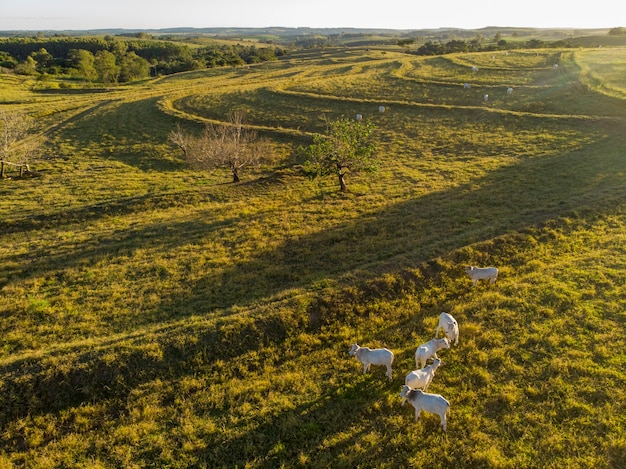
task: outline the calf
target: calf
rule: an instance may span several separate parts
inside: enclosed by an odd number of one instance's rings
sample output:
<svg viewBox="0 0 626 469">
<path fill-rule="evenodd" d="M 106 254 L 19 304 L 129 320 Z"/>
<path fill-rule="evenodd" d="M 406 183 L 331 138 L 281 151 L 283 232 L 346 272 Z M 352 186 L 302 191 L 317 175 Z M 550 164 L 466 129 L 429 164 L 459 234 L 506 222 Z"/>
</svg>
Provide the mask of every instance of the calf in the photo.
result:
<svg viewBox="0 0 626 469">
<path fill-rule="evenodd" d="M 476 286 L 479 280 L 489 280 L 490 285 L 494 283 L 497 279 L 499 271 L 497 268 L 493 267 L 480 268 L 475 266 L 467 266 L 465 270 L 466 273 L 472 281 L 473 285 Z"/>
<path fill-rule="evenodd" d="M 403 385 L 400 395 L 403 399 L 408 401 L 412 404 L 415 409 L 415 421 L 417 421 L 422 410 L 439 415 L 442 428 L 444 432 L 447 430 L 447 417 L 446 415 L 450 407 L 450 403 L 442 396 L 437 394 L 430 394 L 418 389 L 411 389 L 408 385 Z"/>
<path fill-rule="evenodd" d="M 435 337 L 436 339 L 438 336 L 439 329 L 443 329 L 445 335 L 449 340 L 450 342 L 454 341 L 454 346 L 458 345 L 459 333 L 458 323 L 453 316 L 447 313 L 442 312 L 439 317 L 439 322 L 436 330 Z"/>
<path fill-rule="evenodd" d="M 415 354 L 416 368 L 424 368 L 428 359 L 432 357 L 433 358 L 438 359 L 437 351 L 450 348 L 450 344 L 448 339 L 444 337 L 440 339 L 433 339 L 423 344 L 418 347 Z"/>
<path fill-rule="evenodd" d="M 433 363 L 419 370 L 415 370 L 408 374 L 405 378 L 405 385 L 409 386 L 410 388 L 415 389 L 421 388 L 425 391 L 434 378 L 435 373 L 439 366 L 446 364 L 439 359 L 435 359 Z M 403 402 L 404 405 L 404 399 Z"/>
<path fill-rule="evenodd" d="M 361 347 L 357 344 L 353 344 L 349 352 L 349 355 L 354 356 L 364 365 L 363 373 L 369 371 L 371 365 L 385 365 L 387 370 L 386 375 L 391 381 L 392 378 L 392 365 L 394 358 L 393 352 L 385 348 L 375 349 L 371 349 L 368 347 Z"/>
</svg>

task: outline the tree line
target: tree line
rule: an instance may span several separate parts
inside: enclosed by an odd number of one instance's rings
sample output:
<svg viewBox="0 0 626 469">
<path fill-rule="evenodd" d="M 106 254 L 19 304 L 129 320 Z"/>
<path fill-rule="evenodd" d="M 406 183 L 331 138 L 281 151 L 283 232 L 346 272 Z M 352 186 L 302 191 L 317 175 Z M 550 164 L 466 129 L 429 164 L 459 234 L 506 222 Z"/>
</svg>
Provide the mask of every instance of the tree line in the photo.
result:
<svg viewBox="0 0 626 469">
<path fill-rule="evenodd" d="M 197 48 L 191 48 L 186 45 L 167 41 L 136 39 L 121 39 L 110 36 L 99 38 L 70 37 L 66 38 L 9 38 L 0 40 L 0 66 L 25 75 L 67 75 L 93 82 L 111 83 L 126 82 L 153 76 L 214 67 L 251 64 L 274 60 L 286 53 L 285 49 L 278 47 L 262 47 L 239 45 L 213 45 Z"/>
<path fill-rule="evenodd" d="M 497 32 L 492 40 L 485 41 L 481 34 L 477 34 L 474 38 L 465 40 L 459 39 L 453 39 L 446 42 L 430 40 L 426 42 L 415 50 L 407 50 L 408 53 L 419 55 L 442 55 L 454 53 L 487 52 L 503 50 L 526 49 L 557 48 L 561 49 L 579 47 L 580 45 L 574 38 L 551 41 L 546 41 L 534 38 L 526 41 L 515 40 L 513 41 L 507 41 L 503 38 L 502 33 Z M 403 38 L 396 41 L 396 44 L 401 47 L 409 47 L 417 42 L 417 38 Z M 626 36 L 626 28 L 620 27 L 609 29 L 608 36 Z"/>
<path fill-rule="evenodd" d="M 433 41 L 428 41 L 415 50 L 409 52 L 418 55 L 443 55 L 453 53 L 486 52 L 502 50 L 523 49 L 554 48 L 566 48 L 575 46 L 565 40 L 551 41 L 544 41 L 537 39 L 532 39 L 528 41 L 518 41 L 508 42 L 497 37 L 495 41 L 486 44 L 482 43 L 482 38 L 477 38 L 469 40 L 451 40 L 447 42 Z M 396 43 L 400 46 L 408 46 L 416 41 L 405 39 Z"/>
</svg>

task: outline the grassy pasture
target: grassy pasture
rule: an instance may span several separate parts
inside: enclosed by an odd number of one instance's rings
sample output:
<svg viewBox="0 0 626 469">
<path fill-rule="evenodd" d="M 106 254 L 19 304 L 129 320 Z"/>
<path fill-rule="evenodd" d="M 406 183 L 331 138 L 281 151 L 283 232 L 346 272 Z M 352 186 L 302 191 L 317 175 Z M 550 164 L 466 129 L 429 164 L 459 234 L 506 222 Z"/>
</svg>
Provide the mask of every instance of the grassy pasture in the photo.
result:
<svg viewBox="0 0 626 469">
<path fill-rule="evenodd" d="M 598 49 L 588 54 L 579 53 L 574 56 L 577 64 L 581 69 L 581 74 L 594 90 L 610 96 L 615 96 L 622 99 L 626 96 L 626 83 L 623 78 L 626 71 L 626 62 L 624 58 L 614 57 L 614 60 L 607 60 L 607 58 L 612 57 L 611 51 L 604 49 Z"/>
<path fill-rule="evenodd" d="M 554 50 L 422 59 L 397 53 L 339 49 L 295 54 L 280 62 L 245 68 L 194 72 L 98 92 L 48 92 L 16 78 L 0 75 L 0 104 L 35 114 L 48 139 L 45 155 L 33 165 L 42 178 L 0 180 L 0 332 L 0 467 L 572 467 L 620 468 L 626 458 L 626 246 L 624 129 L 623 48 L 559 53 L 559 71 L 553 70 Z M 248 108 L 250 122 L 271 136 L 276 150 L 268 164 L 244 174 L 244 183 L 232 186 L 226 173 L 198 174 L 185 167 L 166 139 L 177 122 L 198 130 L 205 120 L 222 120 L 229 108 Z M 359 113 L 375 122 L 382 169 L 373 177 L 348 175 L 349 194 L 339 194 L 334 180 L 310 181 L 301 172 L 297 147 L 307 142 L 307 133 L 324 130 L 324 119 Z M 416 424 L 410 406 L 401 407 L 398 395 L 405 374 L 414 368 L 414 348 L 432 337 L 440 311 L 449 311 L 460 321 L 461 344 L 440 354 L 445 362 L 428 391 L 443 394 L 451 403 L 447 435 L 438 431 L 438 417 L 424 413 Z M 376 366 L 368 375 L 346 352 L 357 339 L 361 345 L 389 347 L 397 354 L 391 383 Z M 465 264 L 500 266 L 502 274 L 495 287 L 472 287 L 462 270 Z"/>
</svg>

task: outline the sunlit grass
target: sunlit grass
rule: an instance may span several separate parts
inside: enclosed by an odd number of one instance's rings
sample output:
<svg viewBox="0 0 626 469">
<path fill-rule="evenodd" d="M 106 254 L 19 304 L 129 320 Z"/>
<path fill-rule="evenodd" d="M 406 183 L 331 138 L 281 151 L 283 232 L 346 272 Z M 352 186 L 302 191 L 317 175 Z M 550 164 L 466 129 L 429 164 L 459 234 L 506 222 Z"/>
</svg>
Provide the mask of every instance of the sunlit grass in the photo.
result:
<svg viewBox="0 0 626 469">
<path fill-rule="evenodd" d="M 609 49 L 598 49 L 591 52 L 575 54 L 575 59 L 582 69 L 582 79 L 584 83 L 588 83 L 593 89 L 603 94 L 607 94 L 622 99 L 626 96 L 626 85 L 624 79 L 626 72 L 626 63 L 624 59 L 625 48 L 613 48 Z"/>
<path fill-rule="evenodd" d="M 0 78 L 0 97 L 39 115 L 49 138 L 46 155 L 33 163 L 41 178 L 0 180 L 0 309 L 1 465 L 32 467 L 520 467 L 618 467 L 626 456 L 624 300 L 626 283 L 623 133 L 623 101 L 587 89 L 578 101 L 571 99 L 581 70 L 618 89 L 619 59 L 611 69 L 591 50 L 555 55 L 554 51 L 517 51 L 429 58 L 351 49 L 307 52 L 257 67 L 193 72 L 69 100 L 59 93 L 33 93 L 13 77 Z M 242 175 L 243 184 L 228 184 L 228 173 L 194 173 L 166 141 L 177 121 L 198 131 L 206 119 L 221 120 L 231 108 L 246 108 L 253 125 L 273 129 L 274 154 L 267 165 Z M 300 171 L 297 147 L 307 142 L 307 132 L 324 131 L 325 120 L 360 113 L 375 121 L 381 168 L 375 176 L 348 174 L 349 193 L 339 194 L 334 180 L 310 180 Z M 438 416 L 424 413 L 416 424 L 411 406 L 400 406 L 398 395 L 405 374 L 414 368 L 415 346 L 433 337 L 439 312 L 450 311 L 460 322 L 461 344 L 441 353 L 445 363 L 429 388 L 452 402 L 447 435 L 438 431 Z M 392 348 L 396 355 L 392 383 L 377 366 L 368 375 L 347 352 L 351 343 Z M 496 286 L 472 288 L 462 269 L 468 264 L 499 266 L 502 272 Z M 504 88 L 516 76 L 514 95 L 481 102 L 483 90 Z M 481 77 L 469 93 L 462 88 L 476 62 Z M 557 57 L 563 74 L 550 68 Z"/>
</svg>

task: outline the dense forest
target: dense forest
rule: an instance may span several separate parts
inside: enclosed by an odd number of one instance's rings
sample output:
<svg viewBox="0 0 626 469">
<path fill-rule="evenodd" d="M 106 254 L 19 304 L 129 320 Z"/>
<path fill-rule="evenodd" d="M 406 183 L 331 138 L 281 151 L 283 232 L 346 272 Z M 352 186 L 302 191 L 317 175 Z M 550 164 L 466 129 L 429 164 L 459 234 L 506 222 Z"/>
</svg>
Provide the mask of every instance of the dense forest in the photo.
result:
<svg viewBox="0 0 626 469">
<path fill-rule="evenodd" d="M 0 39 L 0 69 L 9 69 L 18 74 L 40 76 L 52 75 L 63 76 L 99 83 L 121 83 L 180 72 L 208 68 L 259 63 L 278 59 L 290 49 L 324 48 L 335 45 L 370 47 L 396 45 L 405 49 L 407 53 L 419 55 L 434 55 L 516 49 L 567 48 L 594 45 L 585 43 L 575 37 L 562 35 L 557 40 L 544 40 L 534 37 L 523 40 L 522 36 L 533 31 L 453 31 L 440 31 L 424 36 L 417 32 L 389 33 L 374 35 L 369 32 L 350 32 L 328 31 L 324 34 L 304 34 L 297 29 L 294 36 L 278 36 L 265 31 L 260 42 L 243 41 L 244 46 L 228 35 L 229 42 L 204 42 L 194 44 L 194 36 L 188 37 L 189 43 L 181 42 L 181 36 L 170 35 L 156 36 L 143 32 L 108 34 L 103 36 L 69 35 L 42 36 L 8 36 Z M 617 27 L 609 30 L 606 37 L 622 41 L 626 34 L 626 28 Z M 488 38 L 484 34 L 495 33 Z"/>
<path fill-rule="evenodd" d="M 285 49 L 277 46 L 258 47 L 254 45 L 221 45 L 217 44 L 194 48 L 184 44 L 145 38 L 122 38 L 110 36 L 99 37 L 23 38 L 9 38 L 0 40 L 0 66 L 25 75 L 66 75 L 94 82 L 111 83 L 126 82 L 154 76 L 221 66 L 251 64 L 274 60 L 285 54 Z"/>
<path fill-rule="evenodd" d="M 92 82 L 109 83 L 127 82 L 155 76 L 214 67 L 251 64 L 274 60 L 286 54 L 286 47 L 270 44 L 257 45 L 223 44 L 218 43 L 197 47 L 171 41 L 153 39 L 148 35 L 138 33 L 137 37 L 106 36 L 102 37 L 73 37 L 31 38 L 15 37 L 0 40 L 0 66 L 23 75 L 66 75 Z M 469 40 L 428 41 L 410 52 L 419 55 L 438 55 L 455 52 L 473 52 L 514 48 L 522 46 L 496 37 L 494 41 L 482 42 L 480 37 Z M 295 45 L 306 48 L 328 46 L 334 37 L 316 37 Z M 548 47 L 568 47 L 564 41 L 548 42 L 532 40 L 526 46 L 535 48 Z M 402 47 L 414 44 L 416 39 L 397 40 L 397 45 Z"/>
</svg>

